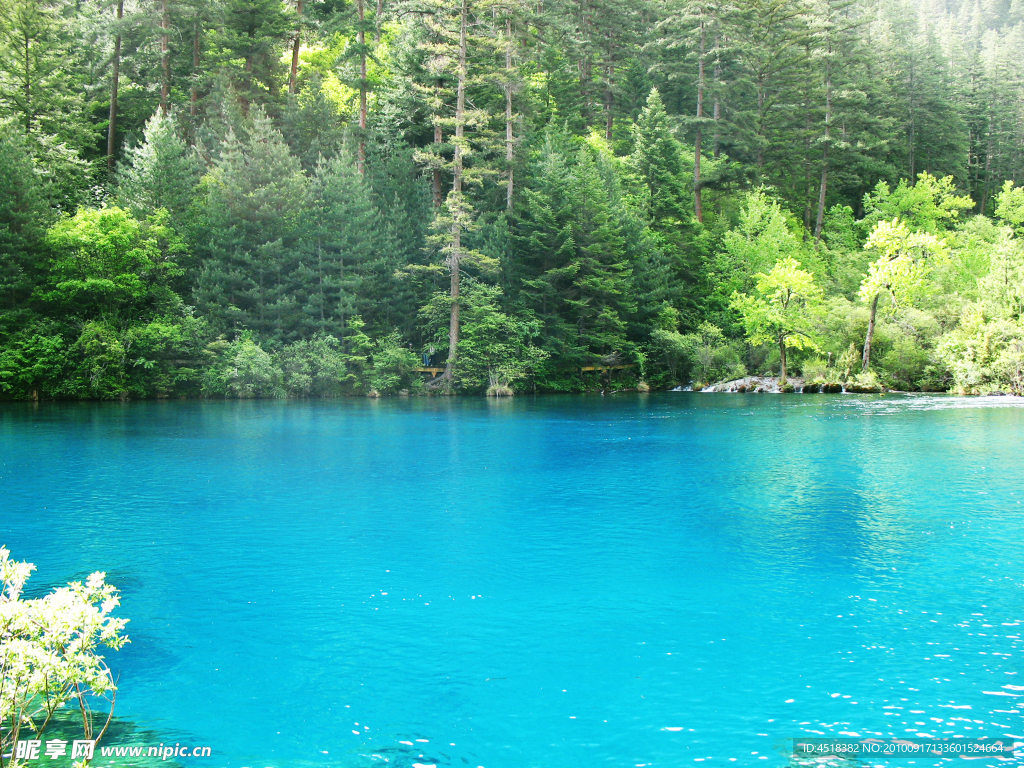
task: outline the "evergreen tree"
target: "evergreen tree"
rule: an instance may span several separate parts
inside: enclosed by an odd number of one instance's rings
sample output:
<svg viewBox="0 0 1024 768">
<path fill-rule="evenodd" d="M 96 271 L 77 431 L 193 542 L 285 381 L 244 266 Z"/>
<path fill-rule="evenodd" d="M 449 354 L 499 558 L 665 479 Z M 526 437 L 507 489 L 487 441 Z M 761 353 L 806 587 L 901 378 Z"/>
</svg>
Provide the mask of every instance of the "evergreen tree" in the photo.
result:
<svg viewBox="0 0 1024 768">
<path fill-rule="evenodd" d="M 251 104 L 261 104 L 269 110 L 279 106 L 282 67 L 281 52 L 294 33 L 295 23 L 292 13 L 281 0 L 222 0 L 220 26 L 209 35 L 220 68 L 228 74 L 244 110 Z"/>
<path fill-rule="evenodd" d="M 640 209 L 651 232 L 655 234 L 660 248 L 665 254 L 672 271 L 670 278 L 674 286 L 673 304 L 687 319 L 687 325 L 695 325 L 701 291 L 702 269 L 699 251 L 694 244 L 691 194 L 694 178 L 690 170 L 694 166 L 684 155 L 684 146 L 676 139 L 659 92 L 653 89 L 644 108 L 633 127 L 633 150 L 627 161 L 642 185 Z"/>
<path fill-rule="evenodd" d="M 294 293 L 290 292 L 290 276 L 297 264 L 306 213 L 308 185 L 301 166 L 261 108 L 254 108 L 239 137 L 232 129 L 214 167 L 204 182 L 202 237 L 196 244 L 205 257 L 198 280 L 197 300 L 202 311 L 221 331 L 249 329 L 271 339 L 286 339 L 298 333 L 304 313 Z"/>
<path fill-rule="evenodd" d="M 39 277 L 38 263 L 40 242 L 50 218 L 45 192 L 28 150 L 18 132 L 9 125 L 0 123 L 0 308 L 5 311 L 14 310 L 28 298 Z"/>
<path fill-rule="evenodd" d="M 347 320 L 354 315 L 367 313 L 372 319 L 376 303 L 361 300 L 367 293 L 364 283 L 372 273 L 379 278 L 391 265 L 383 251 L 382 218 L 372 200 L 370 191 L 348 153 L 342 153 L 329 160 L 321 160 L 311 181 L 307 225 L 307 253 L 302 264 L 290 277 L 300 298 L 306 318 L 300 333 L 306 338 L 314 332 L 342 337 L 345 332 Z"/>
<path fill-rule="evenodd" d="M 183 233 L 189 231 L 190 211 L 197 193 L 201 169 L 199 158 L 179 134 L 175 118 L 171 115 L 158 112 L 147 122 L 142 143 L 129 149 L 119 169 L 117 192 L 119 200 L 138 217 L 145 218 L 163 209 L 169 213 L 171 223 Z"/>
<path fill-rule="evenodd" d="M 22 132 L 36 161 L 51 180 L 51 188 L 62 200 L 76 204 L 91 179 L 92 168 L 80 150 L 95 143 L 97 135 L 89 120 L 86 106 L 75 69 L 75 48 L 70 25 L 60 14 L 60 5 L 44 0 L 13 0 L 0 11 L 0 118 L 7 119 Z"/>
</svg>

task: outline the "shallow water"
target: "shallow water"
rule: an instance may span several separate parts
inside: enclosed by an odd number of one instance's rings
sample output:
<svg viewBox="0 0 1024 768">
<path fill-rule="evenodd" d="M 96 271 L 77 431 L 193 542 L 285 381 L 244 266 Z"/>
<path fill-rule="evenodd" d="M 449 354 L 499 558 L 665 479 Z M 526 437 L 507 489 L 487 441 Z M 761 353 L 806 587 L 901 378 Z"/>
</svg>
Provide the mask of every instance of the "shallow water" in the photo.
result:
<svg viewBox="0 0 1024 768">
<path fill-rule="evenodd" d="M 802 735 L 1022 736 L 1020 659 L 1024 615 L 1024 406 L 1007 398 L 665 394 L 646 396 L 303 402 L 0 405 L 0 541 L 37 566 L 37 589 L 102 569 L 121 588 L 132 644 L 110 658 L 122 677 L 117 713 L 168 743 L 212 746 L 214 758 L 186 760 L 189 765 L 227 767 L 420 765 L 520 768 L 786 764 L 790 738 Z M 937 764 L 903 759 L 892 765 Z"/>
</svg>

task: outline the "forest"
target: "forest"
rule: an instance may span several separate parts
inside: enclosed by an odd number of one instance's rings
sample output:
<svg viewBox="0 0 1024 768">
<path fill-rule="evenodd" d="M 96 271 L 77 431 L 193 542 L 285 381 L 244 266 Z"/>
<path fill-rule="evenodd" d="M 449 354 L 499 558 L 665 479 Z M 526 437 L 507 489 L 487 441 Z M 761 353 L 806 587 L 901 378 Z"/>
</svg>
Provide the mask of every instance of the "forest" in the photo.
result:
<svg viewBox="0 0 1024 768">
<path fill-rule="evenodd" d="M 691 386 L 758 373 L 872 390 L 1024 393 L 1024 0 L 118 0 L 5 0 L 0 11 L 0 396 L 7 399 L 386 395 L 409 392 L 509 394 Z"/>
</svg>

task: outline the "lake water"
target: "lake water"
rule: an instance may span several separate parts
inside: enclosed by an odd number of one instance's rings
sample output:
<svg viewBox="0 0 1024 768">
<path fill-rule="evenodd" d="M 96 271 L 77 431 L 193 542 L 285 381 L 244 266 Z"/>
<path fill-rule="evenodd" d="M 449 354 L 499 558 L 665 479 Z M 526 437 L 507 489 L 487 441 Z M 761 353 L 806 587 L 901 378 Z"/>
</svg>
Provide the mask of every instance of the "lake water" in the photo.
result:
<svg viewBox="0 0 1024 768">
<path fill-rule="evenodd" d="M 0 542 L 39 567 L 32 582 L 46 587 L 102 569 L 121 590 L 132 643 L 109 658 L 122 677 L 117 712 L 154 742 L 212 746 L 214 757 L 185 762 L 211 768 L 437 766 L 528 768 L 787 764 L 788 739 L 803 735 L 1022 736 L 1024 593 L 1024 408 L 1020 400 L 914 396 L 793 396 L 668 393 L 646 396 L 285 402 L 0 405 Z"/>
</svg>

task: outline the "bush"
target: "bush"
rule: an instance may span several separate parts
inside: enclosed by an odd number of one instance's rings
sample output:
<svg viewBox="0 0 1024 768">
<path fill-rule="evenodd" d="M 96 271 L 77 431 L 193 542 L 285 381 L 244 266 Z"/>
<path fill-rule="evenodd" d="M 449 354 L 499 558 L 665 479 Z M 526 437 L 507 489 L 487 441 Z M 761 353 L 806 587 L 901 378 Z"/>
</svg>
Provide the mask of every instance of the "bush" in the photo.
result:
<svg viewBox="0 0 1024 768">
<path fill-rule="evenodd" d="M 830 381 L 830 376 L 833 370 L 829 368 L 826 360 L 817 357 L 803 361 L 802 368 L 802 373 L 804 378 L 807 383 L 824 383 Z"/>
<path fill-rule="evenodd" d="M 938 356 L 952 374 L 954 391 L 966 394 L 984 394 L 996 391 L 1020 393 L 1024 350 L 1024 326 L 1010 320 L 993 320 L 988 318 L 983 307 L 974 304 L 966 310 L 958 327 L 944 336 L 938 346 Z"/>
<path fill-rule="evenodd" d="M 420 365 L 420 360 L 414 351 L 403 345 L 400 334 L 396 331 L 374 342 L 371 356 L 372 366 L 367 372 L 367 383 L 370 389 L 380 394 L 396 394 L 399 390 L 412 388 L 420 385 L 415 369 Z"/>
<path fill-rule="evenodd" d="M 862 393 L 873 393 L 880 392 L 882 388 L 877 376 L 874 371 L 869 371 L 858 373 L 849 381 L 845 382 L 845 388 L 847 392 Z"/>
<path fill-rule="evenodd" d="M 128 620 L 109 615 L 119 604 L 118 590 L 105 582 L 105 573 L 92 573 L 85 582 L 73 582 L 39 598 L 23 599 L 25 585 L 35 565 L 11 560 L 9 550 L 0 546 L 0 627 L 0 668 L 0 754 L 7 752 L 17 743 L 22 731 L 31 728 L 31 739 L 40 739 L 58 710 L 81 699 L 81 706 L 74 706 L 81 713 L 83 738 L 99 740 L 106 730 L 106 725 L 96 734 L 91 708 L 86 703 L 89 697 L 109 698 L 112 715 L 115 678 L 99 650 L 104 646 L 113 650 L 121 648 L 129 639 L 121 633 Z"/>
<path fill-rule="evenodd" d="M 287 395 L 282 383 L 284 374 L 271 357 L 246 333 L 232 342 L 216 342 L 211 346 L 214 352 L 219 352 L 220 360 L 206 371 L 203 383 L 204 394 L 244 398 L 281 398 Z"/>
<path fill-rule="evenodd" d="M 288 395 L 296 397 L 335 397 L 342 394 L 343 380 L 346 374 L 346 359 L 338 339 L 330 335 L 321 335 L 309 340 L 295 342 L 284 347 L 278 355 L 278 359 L 283 375 L 283 384 Z"/>
<path fill-rule="evenodd" d="M 661 355 L 674 382 L 692 380 L 695 386 L 719 380 L 740 378 L 747 372 L 741 361 L 740 344 L 727 340 L 720 328 L 709 323 L 702 323 L 696 333 L 685 334 L 663 329 L 655 330 L 652 335 L 652 345 Z"/>
</svg>

